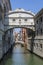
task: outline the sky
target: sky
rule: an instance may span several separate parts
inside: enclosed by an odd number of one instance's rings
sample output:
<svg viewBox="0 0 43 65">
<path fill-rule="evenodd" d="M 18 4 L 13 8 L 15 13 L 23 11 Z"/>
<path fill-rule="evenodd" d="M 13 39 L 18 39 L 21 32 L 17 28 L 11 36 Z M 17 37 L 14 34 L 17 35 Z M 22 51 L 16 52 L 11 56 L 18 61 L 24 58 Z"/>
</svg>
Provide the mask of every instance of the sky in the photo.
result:
<svg viewBox="0 0 43 65">
<path fill-rule="evenodd" d="M 12 10 L 15 10 L 17 8 L 23 8 L 23 9 L 32 11 L 33 13 L 37 13 L 39 10 L 43 8 L 43 0 L 10 0 L 11 2 Z"/>
</svg>

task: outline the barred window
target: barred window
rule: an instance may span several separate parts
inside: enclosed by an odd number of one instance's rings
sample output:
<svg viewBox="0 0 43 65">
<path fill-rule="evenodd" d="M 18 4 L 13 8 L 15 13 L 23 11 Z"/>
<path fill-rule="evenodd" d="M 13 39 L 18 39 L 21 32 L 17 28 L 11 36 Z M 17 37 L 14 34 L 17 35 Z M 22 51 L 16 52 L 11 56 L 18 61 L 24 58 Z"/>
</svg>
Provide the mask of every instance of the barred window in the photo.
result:
<svg viewBox="0 0 43 65">
<path fill-rule="evenodd" d="M 42 48 L 42 44 L 40 44 L 40 48 Z"/>
<path fill-rule="evenodd" d="M 12 20 L 15 21 L 15 19 Z"/>
<path fill-rule="evenodd" d="M 24 20 L 27 21 L 27 19 Z"/>
</svg>

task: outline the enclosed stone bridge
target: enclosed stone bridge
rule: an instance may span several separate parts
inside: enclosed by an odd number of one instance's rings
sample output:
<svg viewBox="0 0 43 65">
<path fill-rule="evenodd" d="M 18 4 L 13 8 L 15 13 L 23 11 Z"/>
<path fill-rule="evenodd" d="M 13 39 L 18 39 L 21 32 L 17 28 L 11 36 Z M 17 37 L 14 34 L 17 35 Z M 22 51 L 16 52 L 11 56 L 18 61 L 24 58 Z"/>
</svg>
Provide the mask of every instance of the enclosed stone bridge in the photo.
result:
<svg viewBox="0 0 43 65">
<path fill-rule="evenodd" d="M 14 11 L 9 11 L 9 13 L 6 13 L 4 25 L 5 25 L 5 30 L 12 28 L 18 28 L 16 27 L 21 28 L 21 27 L 24 28 L 28 28 L 33 30 L 34 31 L 35 31 L 34 22 L 34 13 L 33 13 L 30 11 L 26 11 L 23 9 L 17 8 L 19 9 L 17 9 Z"/>
</svg>

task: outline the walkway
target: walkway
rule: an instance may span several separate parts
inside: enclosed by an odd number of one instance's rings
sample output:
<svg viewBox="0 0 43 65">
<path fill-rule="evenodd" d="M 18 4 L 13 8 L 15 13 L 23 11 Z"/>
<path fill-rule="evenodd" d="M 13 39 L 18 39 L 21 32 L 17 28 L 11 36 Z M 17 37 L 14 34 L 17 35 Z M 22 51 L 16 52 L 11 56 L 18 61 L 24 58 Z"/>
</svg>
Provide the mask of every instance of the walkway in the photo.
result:
<svg viewBox="0 0 43 65">
<path fill-rule="evenodd" d="M 7 55 L 7 59 L 5 56 L 5 58 L 1 64 L 0 65 L 43 65 L 43 60 L 33 54 L 32 54 L 23 47 L 20 45 L 16 45 L 13 49 L 12 53 L 11 53 Z"/>
</svg>

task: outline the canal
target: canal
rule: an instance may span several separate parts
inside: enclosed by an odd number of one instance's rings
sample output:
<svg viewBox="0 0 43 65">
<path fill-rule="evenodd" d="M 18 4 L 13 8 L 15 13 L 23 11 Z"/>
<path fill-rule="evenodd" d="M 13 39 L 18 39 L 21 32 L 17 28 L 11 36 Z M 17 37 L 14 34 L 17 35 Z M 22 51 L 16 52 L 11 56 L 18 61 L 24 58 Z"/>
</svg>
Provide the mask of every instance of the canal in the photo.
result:
<svg viewBox="0 0 43 65">
<path fill-rule="evenodd" d="M 11 52 L 7 54 L 7 58 L 6 55 L 3 60 L 0 64 L 1 65 L 43 65 L 43 60 L 36 56 L 37 55 L 32 54 L 23 47 L 22 46 L 17 44 L 18 45 L 14 46 L 13 51 L 11 51 Z"/>
</svg>

